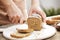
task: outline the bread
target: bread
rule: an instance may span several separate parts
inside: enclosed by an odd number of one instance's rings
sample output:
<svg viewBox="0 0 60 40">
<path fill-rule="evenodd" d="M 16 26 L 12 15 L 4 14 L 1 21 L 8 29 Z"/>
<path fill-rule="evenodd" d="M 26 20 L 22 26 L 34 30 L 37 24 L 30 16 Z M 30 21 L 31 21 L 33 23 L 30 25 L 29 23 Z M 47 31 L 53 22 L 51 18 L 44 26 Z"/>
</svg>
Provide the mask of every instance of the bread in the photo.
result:
<svg viewBox="0 0 60 40">
<path fill-rule="evenodd" d="M 26 37 L 30 35 L 30 33 L 20 33 L 16 32 L 16 33 L 9 34 L 12 36 L 10 37 L 17 38 L 21 38 Z"/>
<path fill-rule="evenodd" d="M 18 29 L 16 30 L 20 33 L 29 33 L 35 31 L 32 29 Z"/>
<path fill-rule="evenodd" d="M 42 29 L 42 18 L 38 16 L 33 16 L 35 17 L 32 16 L 27 19 L 28 27 L 28 28 L 35 29 L 33 30 L 38 31 Z"/>
<path fill-rule="evenodd" d="M 54 25 L 56 22 L 60 22 L 60 16 L 55 17 L 51 18 L 51 20 L 46 20 L 46 23 L 50 25 Z"/>
<path fill-rule="evenodd" d="M 56 16 L 58 17 L 53 17 L 52 20 L 60 20 L 60 16 Z"/>
<path fill-rule="evenodd" d="M 46 20 L 46 23 L 50 25 L 54 25 L 56 22 L 56 20 Z"/>
</svg>

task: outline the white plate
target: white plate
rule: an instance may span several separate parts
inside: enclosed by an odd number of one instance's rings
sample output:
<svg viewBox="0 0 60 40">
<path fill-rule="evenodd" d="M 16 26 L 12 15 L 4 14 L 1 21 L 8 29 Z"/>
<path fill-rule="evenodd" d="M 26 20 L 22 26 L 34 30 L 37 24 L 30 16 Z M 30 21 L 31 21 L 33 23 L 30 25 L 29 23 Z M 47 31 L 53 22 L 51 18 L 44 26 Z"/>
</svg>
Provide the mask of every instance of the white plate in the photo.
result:
<svg viewBox="0 0 60 40">
<path fill-rule="evenodd" d="M 30 36 L 23 38 L 18 38 L 20 39 L 14 38 L 13 39 L 10 35 L 11 33 L 16 31 L 17 30 L 15 29 L 20 27 L 20 24 L 16 25 L 15 25 L 8 28 L 3 31 L 3 36 L 9 39 L 14 40 L 21 40 L 26 39 L 24 40 L 29 39 L 29 40 L 32 39 L 43 39 L 48 38 L 52 36 L 56 33 L 56 29 L 54 27 L 44 24 L 43 25 L 43 29 L 39 30 L 41 31 L 36 31 L 32 32 Z M 24 27 L 26 26 L 24 25 L 23 25 Z M 27 25 L 27 24 L 26 23 L 26 25 Z"/>
</svg>

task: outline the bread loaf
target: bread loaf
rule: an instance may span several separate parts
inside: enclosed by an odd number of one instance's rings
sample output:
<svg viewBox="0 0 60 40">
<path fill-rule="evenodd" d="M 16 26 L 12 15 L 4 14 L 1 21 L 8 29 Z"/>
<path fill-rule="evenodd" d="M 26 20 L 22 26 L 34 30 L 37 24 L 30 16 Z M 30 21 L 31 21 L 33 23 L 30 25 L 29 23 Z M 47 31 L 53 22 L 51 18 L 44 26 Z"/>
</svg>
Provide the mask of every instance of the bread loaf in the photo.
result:
<svg viewBox="0 0 60 40">
<path fill-rule="evenodd" d="M 42 26 L 42 18 L 38 15 L 34 15 L 32 16 L 27 19 L 28 27 L 29 28 L 31 28 L 35 30 L 36 31 L 37 31 L 41 30 Z"/>
</svg>

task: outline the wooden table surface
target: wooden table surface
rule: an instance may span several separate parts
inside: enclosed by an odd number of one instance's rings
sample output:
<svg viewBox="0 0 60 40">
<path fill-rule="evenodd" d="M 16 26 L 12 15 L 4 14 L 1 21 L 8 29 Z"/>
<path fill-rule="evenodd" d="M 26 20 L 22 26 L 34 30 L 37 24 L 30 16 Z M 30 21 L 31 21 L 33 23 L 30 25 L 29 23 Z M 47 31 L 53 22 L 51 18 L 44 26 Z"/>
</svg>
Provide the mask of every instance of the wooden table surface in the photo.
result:
<svg viewBox="0 0 60 40">
<path fill-rule="evenodd" d="M 55 35 L 47 39 L 43 39 L 46 40 L 60 40 L 60 32 L 57 31 Z M 0 40 L 9 40 L 5 38 L 4 38 L 1 32 L 0 35 Z"/>
</svg>

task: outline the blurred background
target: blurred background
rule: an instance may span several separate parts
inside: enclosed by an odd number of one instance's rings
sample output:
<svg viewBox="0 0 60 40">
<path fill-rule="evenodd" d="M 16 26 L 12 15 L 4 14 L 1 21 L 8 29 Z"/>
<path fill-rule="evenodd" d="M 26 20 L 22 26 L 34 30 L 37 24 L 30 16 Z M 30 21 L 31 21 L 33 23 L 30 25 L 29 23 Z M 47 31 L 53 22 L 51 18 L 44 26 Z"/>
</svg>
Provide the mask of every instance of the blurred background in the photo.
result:
<svg viewBox="0 0 60 40">
<path fill-rule="evenodd" d="M 43 9 L 47 16 L 60 15 L 60 0 L 40 0 L 40 7 Z M 27 6 L 28 4 L 27 8 L 29 11 L 29 9 L 31 5 L 31 0 L 27 0 Z"/>
</svg>

